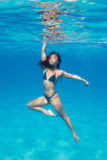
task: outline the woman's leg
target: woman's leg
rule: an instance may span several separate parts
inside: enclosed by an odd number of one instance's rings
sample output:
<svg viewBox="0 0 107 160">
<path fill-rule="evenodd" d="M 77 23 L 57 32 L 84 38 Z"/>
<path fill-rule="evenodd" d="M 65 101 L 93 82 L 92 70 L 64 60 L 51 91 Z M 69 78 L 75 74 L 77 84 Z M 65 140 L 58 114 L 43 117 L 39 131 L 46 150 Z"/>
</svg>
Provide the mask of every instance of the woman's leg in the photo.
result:
<svg viewBox="0 0 107 160">
<path fill-rule="evenodd" d="M 49 104 L 47 100 L 46 100 L 44 96 L 37 98 L 33 100 L 27 104 L 28 108 L 33 109 L 35 110 L 43 113 L 50 116 L 56 116 L 56 115 L 51 113 L 50 110 L 47 110 L 43 108 L 42 107 Z"/>
<path fill-rule="evenodd" d="M 52 101 L 50 101 L 54 108 L 65 122 L 66 122 L 67 125 L 70 129 L 71 130 L 76 141 L 77 142 L 79 142 L 79 139 L 75 132 L 73 125 L 70 119 L 66 114 L 62 105 L 60 98 L 58 94 L 54 94 L 56 95 L 52 97 L 51 100 Z"/>
</svg>

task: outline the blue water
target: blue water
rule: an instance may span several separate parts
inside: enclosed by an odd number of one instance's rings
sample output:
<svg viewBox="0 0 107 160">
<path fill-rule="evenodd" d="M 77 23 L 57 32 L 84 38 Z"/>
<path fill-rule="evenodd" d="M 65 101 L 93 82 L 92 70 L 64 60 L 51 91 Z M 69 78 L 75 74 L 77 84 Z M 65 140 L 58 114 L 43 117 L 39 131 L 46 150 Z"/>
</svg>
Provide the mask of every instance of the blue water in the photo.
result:
<svg viewBox="0 0 107 160">
<path fill-rule="evenodd" d="M 83 21 L 84 25 L 83 29 L 78 28 L 78 34 L 71 33 L 72 29 L 75 30 L 76 25 L 74 26 L 70 26 L 64 30 L 60 28 L 63 33 L 67 32 L 66 37 L 70 38 L 65 40 L 61 39 L 56 42 L 51 39 L 47 46 L 47 54 L 51 51 L 55 50 L 62 55 L 62 61 L 61 68 L 69 73 L 76 74 L 89 81 L 90 83 L 88 88 L 83 82 L 72 79 L 61 78 L 57 84 L 56 89 L 60 96 L 65 111 L 72 121 L 76 132 L 80 139 L 79 145 L 74 140 L 71 132 L 63 120 L 59 117 L 49 117 L 41 113 L 27 109 L 27 103 L 32 100 L 43 95 L 44 92 L 42 76 L 42 70 L 37 64 L 41 57 L 42 40 L 43 39 L 40 33 L 43 33 L 44 24 L 41 23 L 41 19 L 37 18 L 39 15 L 40 7 L 35 13 L 32 9 L 33 1 L 18 1 L 1 1 L 0 14 L 0 76 L 0 152 L 0 159 L 3 160 L 61 160 L 107 160 L 107 79 L 107 41 L 106 30 L 107 24 L 105 15 L 107 8 L 106 1 L 91 2 L 87 1 L 63 2 L 66 4 L 64 10 L 72 4 L 77 6 L 74 11 L 75 25 L 78 20 L 78 12 L 85 9 L 84 13 L 86 17 Z M 69 22 L 69 14 L 64 17 L 62 15 L 63 24 Z M 49 105 L 44 107 L 47 109 L 51 108 L 55 112 L 51 105 Z M 73 36 L 68 37 L 73 34 Z"/>
</svg>

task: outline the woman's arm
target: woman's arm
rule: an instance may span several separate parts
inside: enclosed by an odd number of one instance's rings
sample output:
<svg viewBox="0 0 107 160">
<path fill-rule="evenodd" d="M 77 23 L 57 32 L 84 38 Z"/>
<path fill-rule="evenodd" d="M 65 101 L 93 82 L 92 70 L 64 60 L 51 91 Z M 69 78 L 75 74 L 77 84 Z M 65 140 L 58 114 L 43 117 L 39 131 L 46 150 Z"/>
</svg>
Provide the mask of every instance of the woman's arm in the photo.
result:
<svg viewBox="0 0 107 160">
<path fill-rule="evenodd" d="M 42 61 L 46 60 L 46 49 L 47 43 L 45 41 L 42 48 L 42 52 L 41 59 Z"/>
<path fill-rule="evenodd" d="M 89 82 L 77 75 L 70 74 L 62 70 L 61 72 L 61 76 L 69 78 L 71 78 L 85 82 L 85 83 L 88 87 L 89 83 Z"/>
</svg>

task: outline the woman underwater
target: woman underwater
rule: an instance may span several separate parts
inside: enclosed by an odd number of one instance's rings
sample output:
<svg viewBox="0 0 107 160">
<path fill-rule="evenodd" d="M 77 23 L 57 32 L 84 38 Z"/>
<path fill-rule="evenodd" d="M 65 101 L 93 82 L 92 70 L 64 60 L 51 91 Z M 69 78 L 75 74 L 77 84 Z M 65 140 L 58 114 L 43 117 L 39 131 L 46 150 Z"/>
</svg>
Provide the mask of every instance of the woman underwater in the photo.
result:
<svg viewBox="0 0 107 160">
<path fill-rule="evenodd" d="M 43 106 L 50 104 L 52 105 L 60 117 L 65 121 L 67 125 L 70 129 L 72 132 L 73 136 L 78 144 L 79 140 L 79 139 L 77 135 L 76 134 L 71 121 L 70 119 L 65 112 L 62 104 L 60 98 L 59 94 L 54 90 L 56 85 L 57 80 L 61 77 L 64 77 L 76 79 L 84 82 L 88 87 L 89 83 L 86 80 L 76 75 L 70 74 L 64 71 L 59 69 L 60 63 L 61 63 L 61 59 L 59 54 L 55 52 L 51 52 L 50 55 L 46 56 L 46 48 L 47 44 L 48 43 L 44 42 L 42 50 L 41 61 L 38 63 L 42 66 L 43 70 L 43 82 L 45 91 L 44 96 L 37 98 L 28 103 L 27 105 L 30 109 L 34 109 L 35 110 L 43 113 L 49 116 L 58 116 L 52 112 L 53 111 L 49 109 L 49 110 L 44 109 Z"/>
</svg>

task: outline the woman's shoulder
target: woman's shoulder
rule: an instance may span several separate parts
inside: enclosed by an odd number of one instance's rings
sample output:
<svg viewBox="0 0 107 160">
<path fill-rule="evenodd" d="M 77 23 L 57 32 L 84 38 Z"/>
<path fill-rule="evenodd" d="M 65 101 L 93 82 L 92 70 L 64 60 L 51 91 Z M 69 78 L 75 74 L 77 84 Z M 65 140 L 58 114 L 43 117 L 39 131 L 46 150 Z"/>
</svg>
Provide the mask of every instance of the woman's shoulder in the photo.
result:
<svg viewBox="0 0 107 160">
<path fill-rule="evenodd" d="M 63 73 L 64 71 L 60 69 L 57 69 L 59 73 Z"/>
<path fill-rule="evenodd" d="M 63 70 L 57 69 L 57 73 L 59 77 L 62 76 L 63 72 Z"/>
</svg>

